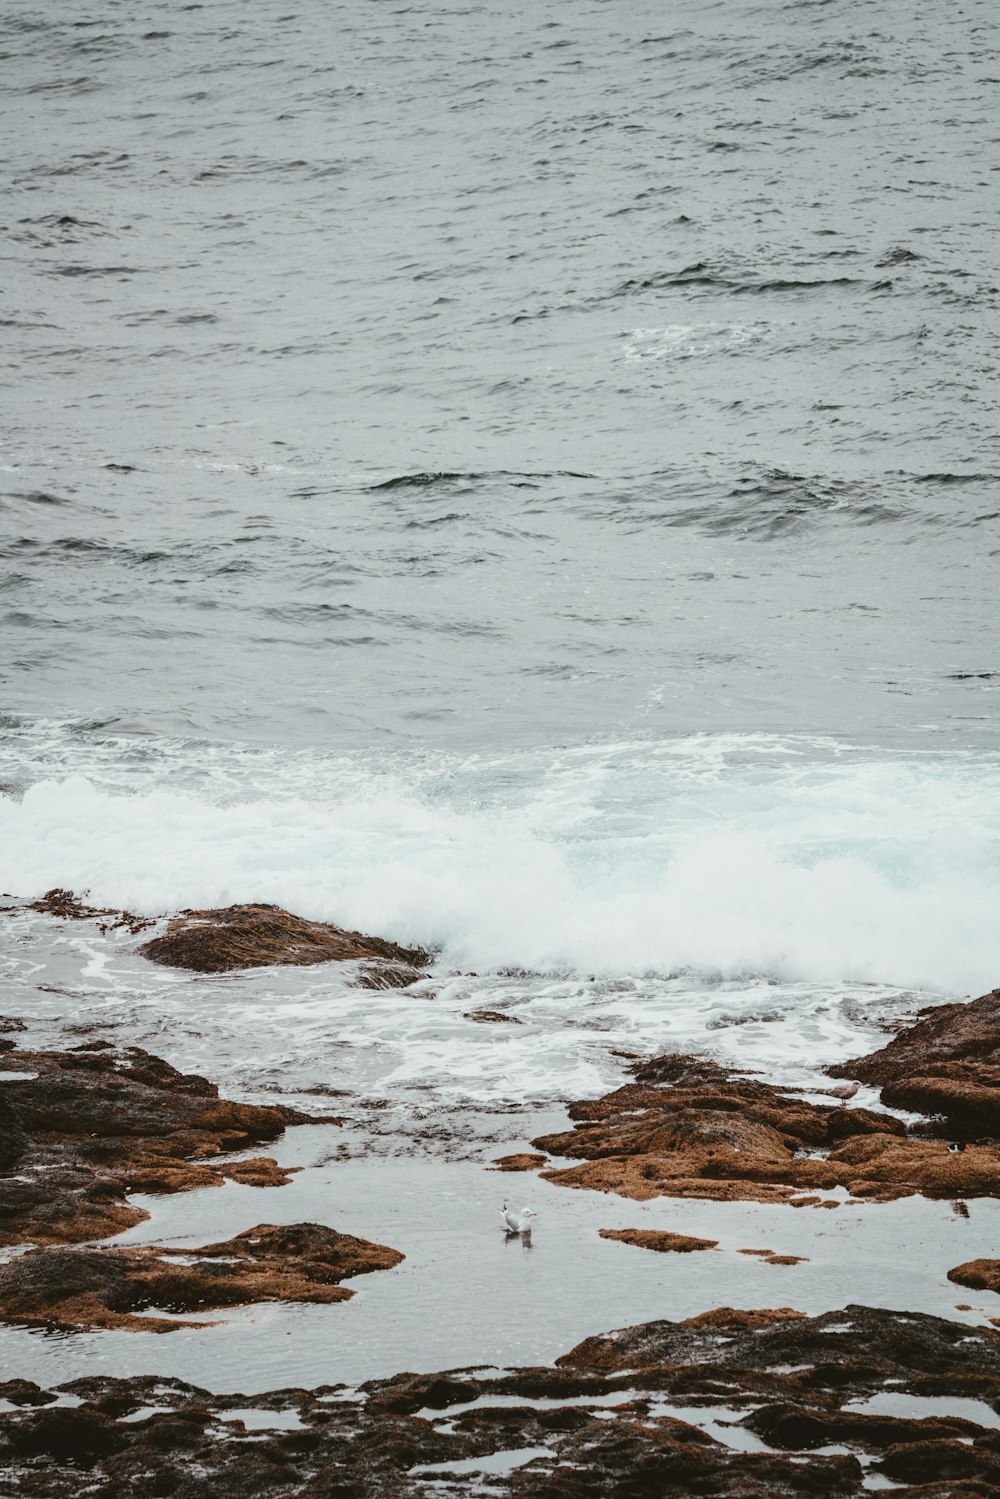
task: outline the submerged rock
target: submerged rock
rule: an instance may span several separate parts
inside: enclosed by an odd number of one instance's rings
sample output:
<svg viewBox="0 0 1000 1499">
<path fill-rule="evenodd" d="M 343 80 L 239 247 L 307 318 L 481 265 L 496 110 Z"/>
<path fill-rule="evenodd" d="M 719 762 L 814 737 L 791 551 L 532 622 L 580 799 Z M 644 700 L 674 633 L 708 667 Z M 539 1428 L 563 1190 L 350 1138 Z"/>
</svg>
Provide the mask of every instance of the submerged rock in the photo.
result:
<svg viewBox="0 0 1000 1499">
<path fill-rule="evenodd" d="M 718 1247 L 718 1241 L 688 1236 L 668 1231 L 633 1229 L 599 1229 L 599 1236 L 605 1239 L 618 1241 L 631 1245 L 662 1253 L 669 1252 L 685 1253 L 710 1250 Z"/>
<path fill-rule="evenodd" d="M 836 1206 L 836 1200 L 815 1195 L 845 1187 L 853 1197 L 884 1201 L 920 1193 L 933 1197 L 964 1198 L 997 1194 L 1000 1189 L 1000 1149 L 977 1145 L 955 1155 L 943 1141 L 909 1138 L 901 1120 L 865 1109 L 817 1105 L 787 1096 L 784 1091 L 700 1059 L 670 1054 L 635 1066 L 637 1080 L 603 1097 L 570 1106 L 574 1129 L 538 1138 L 532 1145 L 550 1155 L 583 1159 L 583 1164 L 543 1172 L 544 1179 L 563 1185 L 612 1192 L 642 1201 L 659 1195 Z"/>
<path fill-rule="evenodd" d="M 314 1223 L 279 1226 L 262 1224 L 223 1242 L 185 1250 L 151 1246 L 96 1250 L 46 1248 L 30 1251 L 0 1266 L 0 1316 L 12 1323 L 68 1330 L 109 1329 L 162 1333 L 197 1324 L 176 1316 L 172 1319 L 136 1315 L 153 1307 L 169 1313 L 204 1312 L 239 1305 L 273 1301 L 330 1303 L 347 1299 L 354 1293 L 339 1284 L 344 1279 L 397 1265 L 405 1256 L 396 1251 Z"/>
<path fill-rule="evenodd" d="M 220 1098 L 217 1087 L 201 1076 L 183 1073 L 137 1046 L 119 1050 L 100 1043 L 72 1051 L 7 1051 L 0 1058 L 0 1245 L 68 1243 L 115 1234 L 148 1217 L 145 1210 L 127 1201 L 129 1192 L 168 1193 L 221 1184 L 226 1178 L 260 1186 L 282 1185 L 289 1177 L 270 1157 L 215 1164 L 212 1158 L 276 1139 L 288 1125 L 309 1118 L 291 1109 L 242 1103 Z M 3 1083 L 5 1073 L 34 1074 Z"/>
<path fill-rule="evenodd" d="M 17 1492 L 48 1499 L 85 1493 L 99 1499 L 139 1493 L 200 1499 L 299 1499 L 404 1499 L 481 1491 L 511 1499 L 763 1499 L 859 1499 L 888 1480 L 916 1499 L 984 1499 L 1000 1485 L 1000 1446 L 986 1407 L 983 1421 L 905 1408 L 906 1396 L 943 1395 L 995 1405 L 1000 1397 L 1000 1337 L 937 1317 L 850 1306 L 814 1319 L 781 1310 L 748 1313 L 722 1308 L 685 1322 L 652 1322 L 587 1339 L 550 1366 L 509 1371 L 457 1370 L 374 1379 L 355 1392 L 341 1386 L 253 1395 L 216 1395 L 174 1379 L 89 1377 L 61 1386 L 58 1395 L 81 1402 L 69 1409 L 25 1381 L 8 1381 L 13 1409 L 0 1413 L 0 1462 Z M 905 1407 L 901 1415 L 868 1414 L 855 1406 L 887 1390 Z"/>
<path fill-rule="evenodd" d="M 153 962 L 208 973 L 271 965 L 305 966 L 330 961 L 359 960 L 366 964 L 360 981 L 363 986 L 375 988 L 402 987 L 423 976 L 420 971 L 431 959 L 423 949 L 409 948 L 326 923 L 310 921 L 265 903 L 204 910 L 187 910 L 172 918 L 162 934 L 149 940 L 138 950 Z"/>
<path fill-rule="evenodd" d="M 886 1046 L 867 1056 L 842 1063 L 828 1069 L 830 1076 L 850 1078 L 881 1087 L 881 1100 L 889 1106 L 945 1117 L 957 1137 L 968 1139 L 980 1136 L 1000 1137 L 1000 990 L 995 990 L 973 1001 L 932 1007 L 923 1011 L 918 1021 L 900 1031 Z"/>
</svg>

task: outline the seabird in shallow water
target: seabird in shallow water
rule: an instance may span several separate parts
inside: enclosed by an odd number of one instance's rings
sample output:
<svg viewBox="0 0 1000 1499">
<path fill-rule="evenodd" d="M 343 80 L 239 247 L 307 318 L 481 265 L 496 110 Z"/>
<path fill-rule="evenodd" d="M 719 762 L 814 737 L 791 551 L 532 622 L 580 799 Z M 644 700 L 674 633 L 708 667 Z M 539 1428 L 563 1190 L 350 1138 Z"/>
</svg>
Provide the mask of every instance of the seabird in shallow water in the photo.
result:
<svg viewBox="0 0 1000 1499">
<path fill-rule="evenodd" d="M 509 1207 L 505 1201 L 501 1209 L 501 1215 L 507 1232 L 514 1234 L 531 1234 L 531 1219 L 537 1216 L 536 1212 L 526 1207 L 522 1208 L 519 1212 Z"/>
</svg>

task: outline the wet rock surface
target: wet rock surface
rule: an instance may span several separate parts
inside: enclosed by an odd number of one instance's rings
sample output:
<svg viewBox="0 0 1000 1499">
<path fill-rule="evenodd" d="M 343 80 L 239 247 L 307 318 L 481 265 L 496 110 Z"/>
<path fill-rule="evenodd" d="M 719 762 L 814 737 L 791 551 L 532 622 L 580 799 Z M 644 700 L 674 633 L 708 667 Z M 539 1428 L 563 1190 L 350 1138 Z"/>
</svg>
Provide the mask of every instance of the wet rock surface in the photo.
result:
<svg viewBox="0 0 1000 1499">
<path fill-rule="evenodd" d="M 41 897 L 27 904 L 27 909 L 67 920 L 96 920 L 102 933 L 112 930 L 125 929 L 134 935 L 155 925 L 155 919 L 141 916 L 122 910 L 89 906 L 71 891 L 55 886 Z M 13 911 L 18 907 L 5 908 Z"/>
<path fill-rule="evenodd" d="M 374 989 L 406 987 L 421 977 L 432 956 L 424 949 L 407 947 L 331 924 L 302 918 L 271 904 L 257 903 L 206 909 L 185 909 L 168 920 L 164 931 L 146 941 L 137 951 L 155 963 L 202 973 L 217 973 L 263 966 L 305 966 L 334 961 L 359 962 L 358 986 Z M 73 892 L 57 886 L 35 901 L 2 907 L 0 911 L 17 912 L 25 909 L 66 920 L 95 921 L 101 933 L 122 929 L 134 935 L 159 925 L 162 918 L 138 916 L 128 911 L 90 906 Z"/>
<path fill-rule="evenodd" d="M 5 1050 L 0 1057 L 0 1245 L 71 1243 L 116 1234 L 149 1216 L 145 1210 L 127 1201 L 128 1193 L 171 1193 L 220 1184 L 227 1178 L 253 1185 L 274 1186 L 287 1181 L 287 1172 L 268 1156 L 230 1163 L 213 1159 L 277 1139 L 288 1125 L 309 1118 L 289 1108 L 260 1106 L 220 1098 L 217 1087 L 201 1076 L 183 1073 L 139 1047 L 116 1049 L 103 1042 L 68 1051 Z"/>
<path fill-rule="evenodd" d="M 225 1241 L 188 1250 L 150 1246 L 94 1250 L 47 1248 L 30 1251 L 0 1266 L 0 1316 L 12 1323 L 68 1330 L 107 1329 L 164 1333 L 193 1323 L 177 1314 L 209 1312 L 227 1307 L 266 1302 L 309 1302 L 327 1304 L 348 1299 L 353 1293 L 339 1283 L 347 1278 L 393 1267 L 404 1258 L 398 1251 L 316 1224 L 259 1225 Z M 137 1315 L 152 1309 L 174 1314 L 174 1318 Z"/>
<path fill-rule="evenodd" d="M 504 1172 L 520 1172 L 533 1170 L 545 1164 L 547 1160 L 546 1156 L 533 1152 L 519 1152 L 494 1159 L 489 1169 Z"/>
<path fill-rule="evenodd" d="M 583 1164 L 544 1171 L 543 1178 L 563 1185 L 612 1192 L 641 1201 L 662 1195 L 729 1201 L 789 1202 L 801 1206 L 837 1202 L 817 1195 L 845 1187 L 853 1198 L 887 1201 L 919 1193 L 932 1197 L 960 1198 L 996 1195 L 1000 1186 L 1000 1148 L 980 1143 L 954 1154 L 946 1141 L 908 1136 L 905 1125 L 893 1116 L 844 1105 L 819 1106 L 705 1060 L 670 1053 L 634 1066 L 636 1080 L 597 1100 L 571 1105 L 574 1129 L 534 1139 L 533 1146 L 549 1155 L 582 1158 Z"/>
<path fill-rule="evenodd" d="M 437 1374 L 403 1374 L 350 1390 L 339 1386 L 220 1396 L 173 1379 L 89 1377 L 47 1392 L 21 1379 L 0 1384 L 0 1395 L 12 1408 L 0 1414 L 0 1458 L 16 1493 L 58 1499 L 85 1491 L 104 1499 L 136 1493 L 218 1499 L 250 1495 L 300 1495 L 312 1499 L 372 1499 L 469 1492 L 568 1499 L 686 1499 L 690 1496 L 860 1496 L 889 1479 L 901 1494 L 937 1499 L 993 1495 L 1000 1485 L 1000 1450 L 994 1413 L 1000 1409 L 1000 1337 L 937 1318 L 853 1306 L 816 1318 L 777 1312 L 739 1313 L 723 1308 L 683 1323 L 654 1322 L 587 1339 L 551 1366 L 505 1372 L 453 1370 Z M 982 1422 L 939 1408 L 929 1415 L 925 1396 L 981 1401 Z M 886 1415 L 855 1408 L 888 1389 L 910 1413 Z"/>
<path fill-rule="evenodd" d="M 881 1088 L 881 1098 L 885 1105 L 944 1117 L 957 1139 L 1000 1136 L 1000 990 L 995 990 L 971 1002 L 942 1005 L 926 1009 L 915 1023 L 903 1029 L 884 1047 L 866 1057 L 852 1060 L 827 1069 L 831 1076 L 854 1079 Z"/>
<path fill-rule="evenodd" d="M 958 1266 L 948 1272 L 948 1278 L 952 1281 L 976 1289 L 986 1289 L 1000 1294 L 1000 1260 L 981 1258 Z"/>
<path fill-rule="evenodd" d="M 431 959 L 423 949 L 409 948 L 322 922 L 309 921 L 266 903 L 200 910 L 186 910 L 171 919 L 164 932 L 139 948 L 145 957 L 164 965 L 208 973 L 271 965 L 303 966 L 331 961 L 360 960 L 366 965 L 358 982 L 372 988 L 402 987 L 422 976 L 420 971 Z"/>
<path fill-rule="evenodd" d="M 718 1241 L 679 1234 L 668 1231 L 627 1228 L 618 1230 L 602 1229 L 598 1231 L 602 1238 L 619 1242 L 661 1253 L 686 1253 L 716 1249 Z"/>
</svg>

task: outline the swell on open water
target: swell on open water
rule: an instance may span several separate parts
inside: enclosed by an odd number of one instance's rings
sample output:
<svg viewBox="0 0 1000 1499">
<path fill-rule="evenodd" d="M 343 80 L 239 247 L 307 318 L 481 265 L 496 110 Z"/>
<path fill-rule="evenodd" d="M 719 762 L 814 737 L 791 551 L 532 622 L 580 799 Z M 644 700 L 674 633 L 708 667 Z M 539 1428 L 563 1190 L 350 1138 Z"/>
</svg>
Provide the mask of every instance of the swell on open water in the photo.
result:
<svg viewBox="0 0 1000 1499">
<path fill-rule="evenodd" d="M 254 898 L 436 948 L 440 988 L 408 1055 L 422 1077 L 496 1091 L 496 1051 L 460 1020 L 469 996 L 525 1006 L 546 1048 L 522 1041 L 504 1088 L 558 1095 L 607 1082 L 609 1038 L 651 1049 L 669 1037 L 718 1049 L 723 1032 L 758 1061 L 850 1048 L 889 1012 L 1000 981 L 1000 694 L 997 181 L 998 46 L 991 4 L 827 0 L 411 6 L 290 0 L 138 6 L 98 0 L 90 7 L 2 5 L 4 443 L 0 464 L 0 867 L 3 890 L 29 898 L 58 883 L 146 913 Z M 210 1020 L 166 1024 L 137 959 L 118 979 L 94 960 L 71 994 L 149 1040 L 249 1089 L 279 1056 L 236 1046 L 247 1004 L 310 1009 L 317 976 L 232 981 Z M 23 1013 L 40 1004 L 28 937 L 7 963 Z M 407 1056 L 393 1052 L 382 1081 L 409 1078 Z M 292 1085 L 310 1081 L 306 1044 Z"/>
</svg>

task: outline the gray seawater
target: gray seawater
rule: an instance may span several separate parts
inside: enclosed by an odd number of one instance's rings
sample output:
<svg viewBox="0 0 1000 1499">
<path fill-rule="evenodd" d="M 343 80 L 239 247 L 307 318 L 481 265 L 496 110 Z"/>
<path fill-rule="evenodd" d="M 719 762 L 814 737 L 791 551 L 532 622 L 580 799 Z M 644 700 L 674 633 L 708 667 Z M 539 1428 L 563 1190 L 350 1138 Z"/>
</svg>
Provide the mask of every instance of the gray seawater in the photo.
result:
<svg viewBox="0 0 1000 1499">
<path fill-rule="evenodd" d="M 3 1334 L 16 1371 L 176 1368 L 217 1384 L 327 1378 L 485 1358 L 548 1358 L 586 1331 L 717 1303 L 720 1261 L 665 1270 L 595 1234 L 639 1211 L 548 1188 L 536 1252 L 498 1265 L 494 1184 L 477 1166 L 622 1079 L 621 1050 L 700 1049 L 809 1089 L 825 1064 L 879 1045 L 883 1027 L 936 997 L 978 993 L 1000 979 L 1000 691 L 997 186 L 998 42 L 987 0 L 837 0 L 397 6 L 381 0 L 137 5 L 98 0 L 87 8 L 6 3 L 0 10 L 4 407 L 0 476 L 0 889 L 28 898 L 58 883 L 146 913 L 256 899 L 437 948 L 432 974 L 415 991 L 373 996 L 330 968 L 198 978 L 153 968 L 128 940 L 21 914 L 0 930 L 3 1010 L 29 1021 L 28 1042 L 97 1034 L 143 1045 L 245 1097 L 337 1098 L 351 1120 L 342 1152 L 285 1141 L 309 1166 L 281 1196 L 234 1187 L 165 1205 L 137 1236 L 219 1234 L 271 1217 L 319 1216 L 405 1248 L 405 1270 L 363 1286 L 348 1309 L 237 1314 L 230 1331 L 107 1341 Z M 723 1264 L 734 1305 L 777 1295 L 817 1310 L 854 1296 L 948 1311 L 947 1266 L 989 1249 L 993 1203 L 962 1219 L 943 1204 L 727 1220 L 730 1248 L 750 1230 L 811 1257 L 789 1286 L 746 1258 Z M 530 1328 L 508 1320 L 478 1349 L 497 1273 L 530 1310 Z M 650 1222 L 712 1230 L 711 1204 L 644 1207 Z M 900 1288 L 886 1232 L 914 1245 Z"/>
<path fill-rule="evenodd" d="M 99 0 L 90 8 L 5 4 L 2 16 L 4 422 L 0 682 L 9 709 L 172 734 L 353 748 L 380 744 L 491 747 L 702 730 L 812 732 L 995 745 L 998 545 L 996 106 L 1000 64 L 991 4 L 826 0 L 417 6 L 301 2 L 137 5 Z"/>
</svg>

